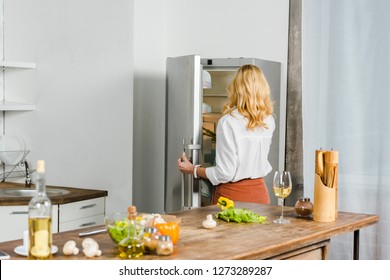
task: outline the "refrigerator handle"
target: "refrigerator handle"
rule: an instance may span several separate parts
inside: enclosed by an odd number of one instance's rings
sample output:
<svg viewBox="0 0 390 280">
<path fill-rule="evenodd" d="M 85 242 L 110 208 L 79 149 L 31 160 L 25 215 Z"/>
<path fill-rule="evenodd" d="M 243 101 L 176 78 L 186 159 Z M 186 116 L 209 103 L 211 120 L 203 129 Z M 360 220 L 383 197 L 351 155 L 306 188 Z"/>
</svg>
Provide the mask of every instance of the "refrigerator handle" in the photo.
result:
<svg viewBox="0 0 390 280">
<path fill-rule="evenodd" d="M 190 150 L 199 150 L 201 149 L 201 145 L 199 144 L 187 144 L 186 146 L 185 144 L 185 149 Z"/>
<path fill-rule="evenodd" d="M 194 179 L 192 175 L 182 173 L 181 176 L 181 188 L 182 208 L 183 210 L 190 209 L 193 207 L 193 201 L 194 183 Z M 192 158 L 193 162 L 191 163 L 195 164 L 198 164 L 198 159 L 197 158 L 198 150 L 202 149 L 200 144 L 187 144 L 185 143 L 185 139 L 183 137 L 183 151 L 186 153 L 187 150 L 192 152 L 189 154 L 191 154 L 190 158 Z"/>
</svg>

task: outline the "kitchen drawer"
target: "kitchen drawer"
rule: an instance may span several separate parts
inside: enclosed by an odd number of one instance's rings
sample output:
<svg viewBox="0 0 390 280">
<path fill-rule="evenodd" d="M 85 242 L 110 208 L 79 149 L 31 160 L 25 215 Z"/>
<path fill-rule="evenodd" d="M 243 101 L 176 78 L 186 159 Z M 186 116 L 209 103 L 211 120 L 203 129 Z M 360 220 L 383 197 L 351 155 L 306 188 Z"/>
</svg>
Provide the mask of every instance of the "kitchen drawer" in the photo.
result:
<svg viewBox="0 0 390 280">
<path fill-rule="evenodd" d="M 87 217 L 94 216 L 101 214 L 104 216 L 105 212 L 105 197 L 99 197 L 101 198 L 90 199 L 72 203 L 64 204 L 59 206 L 59 221 L 61 224 L 69 221 L 82 219 Z"/>
<path fill-rule="evenodd" d="M 66 222 L 61 222 L 59 225 L 59 232 L 67 231 L 76 229 L 85 228 L 92 226 L 103 225 L 105 224 L 105 215 L 103 214 L 100 214 L 92 216 Z"/>
<path fill-rule="evenodd" d="M 0 206 L 0 217 L 1 225 L 0 238 L 0 242 L 18 239 L 23 239 L 23 231 L 28 230 L 28 205 L 24 206 Z M 57 213 L 58 209 L 58 205 L 53 205 L 52 210 L 52 233 L 57 233 L 58 219 Z"/>
<path fill-rule="evenodd" d="M 330 240 L 325 240 L 308 246 L 299 248 L 300 249 L 293 250 L 283 254 L 270 258 L 268 259 L 272 259 L 297 260 L 325 260 L 329 259 L 330 244 Z"/>
</svg>

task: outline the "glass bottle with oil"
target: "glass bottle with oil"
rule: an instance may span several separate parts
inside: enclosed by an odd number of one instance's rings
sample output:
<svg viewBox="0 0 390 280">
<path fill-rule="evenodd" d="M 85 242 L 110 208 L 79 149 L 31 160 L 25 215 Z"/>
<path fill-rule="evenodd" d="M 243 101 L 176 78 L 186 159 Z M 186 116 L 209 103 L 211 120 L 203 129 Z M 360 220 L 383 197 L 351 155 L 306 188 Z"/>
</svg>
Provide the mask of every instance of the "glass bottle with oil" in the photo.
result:
<svg viewBox="0 0 390 280">
<path fill-rule="evenodd" d="M 37 161 L 36 176 L 36 191 L 29 203 L 28 210 L 29 241 L 28 252 L 28 259 L 38 259 L 43 260 L 50 259 L 52 256 L 51 250 L 52 242 L 52 231 L 51 227 L 52 219 L 52 204 L 46 192 L 45 175 L 45 163 L 42 159 Z"/>
<path fill-rule="evenodd" d="M 136 206 L 128 206 L 128 219 L 129 223 L 128 228 L 128 234 L 126 238 L 119 242 L 118 247 L 119 252 L 119 256 L 123 259 L 134 259 L 142 257 L 144 252 L 144 244 L 141 238 L 143 235 L 143 230 L 142 225 L 137 222 L 137 213 Z"/>
</svg>

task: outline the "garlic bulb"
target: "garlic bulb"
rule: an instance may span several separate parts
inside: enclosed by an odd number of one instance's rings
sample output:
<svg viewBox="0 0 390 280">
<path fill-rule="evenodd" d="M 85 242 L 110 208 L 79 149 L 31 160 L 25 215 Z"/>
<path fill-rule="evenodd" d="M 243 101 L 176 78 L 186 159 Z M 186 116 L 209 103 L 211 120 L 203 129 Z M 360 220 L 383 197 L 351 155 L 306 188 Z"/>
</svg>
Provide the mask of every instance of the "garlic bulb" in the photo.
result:
<svg viewBox="0 0 390 280">
<path fill-rule="evenodd" d="M 202 224 L 204 228 L 210 229 L 216 227 L 216 223 L 217 224 L 215 220 L 213 220 L 213 218 L 211 214 L 210 214 L 206 216 L 206 220 L 203 221 Z"/>
</svg>

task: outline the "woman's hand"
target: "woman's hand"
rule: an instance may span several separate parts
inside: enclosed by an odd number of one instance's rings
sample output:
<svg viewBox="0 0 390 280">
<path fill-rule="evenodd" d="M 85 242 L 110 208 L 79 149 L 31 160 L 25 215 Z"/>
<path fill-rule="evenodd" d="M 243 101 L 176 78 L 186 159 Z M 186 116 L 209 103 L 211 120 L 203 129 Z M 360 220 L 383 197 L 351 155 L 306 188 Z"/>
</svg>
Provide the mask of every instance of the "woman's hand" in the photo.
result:
<svg viewBox="0 0 390 280">
<path fill-rule="evenodd" d="M 185 153 L 183 152 L 181 156 L 177 161 L 178 169 L 183 173 L 190 174 L 194 174 L 194 166 L 187 158 Z"/>
</svg>

